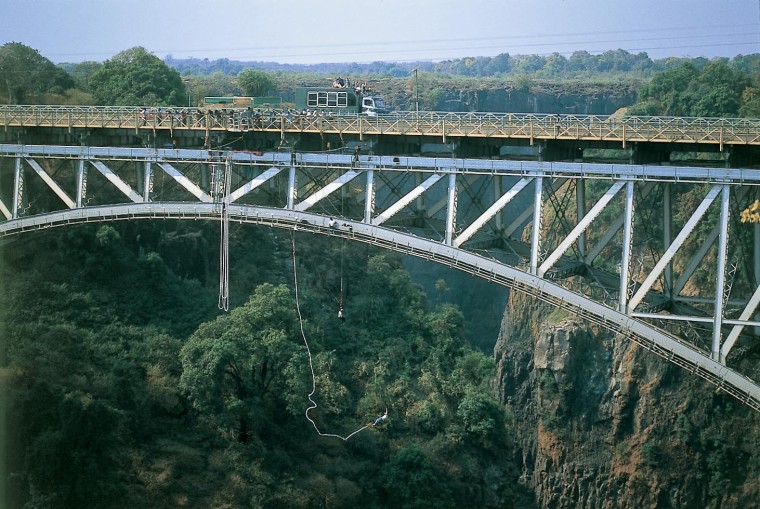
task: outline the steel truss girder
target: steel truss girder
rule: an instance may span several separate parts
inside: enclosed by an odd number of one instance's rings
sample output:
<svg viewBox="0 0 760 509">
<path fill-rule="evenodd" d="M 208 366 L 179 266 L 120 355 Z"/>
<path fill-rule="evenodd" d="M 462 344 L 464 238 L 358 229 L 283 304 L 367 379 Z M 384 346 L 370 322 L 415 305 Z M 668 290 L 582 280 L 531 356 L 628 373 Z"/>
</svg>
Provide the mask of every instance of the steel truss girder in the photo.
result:
<svg viewBox="0 0 760 509">
<path fill-rule="evenodd" d="M 569 248 L 586 230 L 617 193 L 625 185 L 625 181 L 617 181 L 610 187 L 604 195 L 580 221 L 577 225 L 559 245 L 546 259 L 541 265 L 538 270 L 538 275 L 543 276 L 559 259 Z"/>
<path fill-rule="evenodd" d="M 603 292 L 617 301 L 602 303 L 635 319 L 685 321 L 713 325 L 713 342 L 710 355 L 723 364 L 742 334 L 754 333 L 760 322 L 753 320 L 760 301 L 760 291 L 754 281 L 730 301 L 741 308 L 726 314 L 726 280 L 719 281 L 714 294 L 703 300 L 715 308 L 702 317 L 684 310 L 668 315 L 647 313 L 641 304 L 661 298 L 654 285 L 687 240 L 700 219 L 722 192 L 721 211 L 746 194 L 726 191 L 751 185 L 760 190 L 760 173 L 745 170 L 552 163 L 365 156 L 358 157 L 317 154 L 274 154 L 259 156 L 248 154 L 228 154 L 223 161 L 232 167 L 257 169 L 258 177 L 242 179 L 242 170 L 238 174 L 241 184 L 222 199 L 231 205 L 267 182 L 278 186 L 288 195 L 281 207 L 295 212 L 308 210 L 350 182 L 360 180 L 364 186 L 362 223 L 376 226 L 389 224 L 389 220 L 407 207 L 424 207 L 423 196 L 432 204 L 425 212 L 430 226 L 444 230 L 435 240 L 456 250 L 484 244 L 488 237 L 483 227 L 496 222 L 494 232 L 518 257 L 531 262 L 525 273 L 543 279 L 558 271 L 559 264 L 584 266 L 591 283 L 607 285 Z M 66 208 L 85 210 L 86 168 L 94 167 L 118 190 L 134 202 L 162 202 L 161 190 L 152 189 L 152 168 L 157 166 L 189 193 L 187 208 L 214 201 L 207 179 L 182 165 L 208 165 L 208 151 L 117 149 L 69 147 L 0 146 L 0 158 L 15 159 L 13 202 L 1 212 L 7 221 L 0 221 L 0 236 L 6 226 L 25 220 L 22 206 L 30 190 L 25 189 L 22 162 L 46 157 L 77 160 L 77 199 L 62 200 Z M 632 253 L 640 241 L 635 234 L 639 220 L 632 196 L 646 196 L 676 181 L 680 185 L 712 187 L 676 238 L 664 248 L 656 264 L 643 276 L 632 269 Z M 569 201 L 551 198 L 560 189 L 573 190 L 564 185 L 572 179 L 603 180 L 608 183 L 587 207 L 586 201 L 594 192 L 590 185 L 575 183 L 577 223 L 568 216 L 562 226 L 569 231 L 544 232 L 553 205 L 564 207 Z M 725 211 L 689 264 L 672 286 L 672 299 L 691 300 L 704 295 L 679 295 L 714 241 L 721 237 L 723 252 L 728 245 L 729 215 Z M 109 168 L 110 161 L 134 161 L 143 165 L 143 179 L 138 175 L 137 191 Z M 592 280 L 596 262 L 618 263 L 613 285 Z M 606 231 L 593 230 L 600 214 L 617 203 L 622 208 Z M 55 182 L 47 187 L 64 193 L 54 174 L 32 167 L 39 176 Z M 383 194 L 383 209 L 378 213 L 375 209 L 378 183 Z M 598 257 L 605 246 L 618 259 L 602 260 Z M 714 270 L 714 278 L 726 270 L 726 255 Z M 503 193 L 500 185 L 503 178 L 511 179 L 511 186 Z M 308 190 L 310 195 L 299 201 L 298 190 Z M 287 172 L 287 183 L 273 177 Z M 473 179 L 495 179 L 471 186 Z M 623 188 L 625 197 L 621 203 L 615 198 Z M 447 175 L 448 186 L 436 185 Z M 623 241 L 616 244 L 621 228 Z M 578 245 L 577 253 L 568 248 Z M 723 331 L 729 333 L 723 342 Z"/>
<path fill-rule="evenodd" d="M 754 409 L 760 412 L 760 385 L 740 373 L 713 359 L 708 355 L 647 323 L 596 302 L 556 284 L 494 260 L 428 239 L 359 221 L 345 220 L 349 228 L 339 230 L 329 229 L 325 216 L 283 209 L 238 205 L 232 204 L 228 210 L 230 218 L 237 221 L 291 230 L 302 230 L 328 235 L 338 236 L 434 261 L 530 295 L 567 310 L 581 318 L 588 320 L 634 341 L 667 360 L 707 380 Z M 219 213 L 214 204 L 200 203 L 140 203 L 95 207 L 53 212 L 46 217 L 40 216 L 0 223 L 0 235 L 12 231 L 97 220 L 174 218 L 219 220 Z"/>
<path fill-rule="evenodd" d="M 641 302 L 656 280 L 662 273 L 678 251 L 709 207 L 713 202 L 721 190 L 721 186 L 716 185 L 711 188 L 694 213 L 688 220 L 679 234 L 673 242 L 668 248 L 644 281 L 639 289 L 629 301 L 629 308 L 632 312 Z"/>
</svg>

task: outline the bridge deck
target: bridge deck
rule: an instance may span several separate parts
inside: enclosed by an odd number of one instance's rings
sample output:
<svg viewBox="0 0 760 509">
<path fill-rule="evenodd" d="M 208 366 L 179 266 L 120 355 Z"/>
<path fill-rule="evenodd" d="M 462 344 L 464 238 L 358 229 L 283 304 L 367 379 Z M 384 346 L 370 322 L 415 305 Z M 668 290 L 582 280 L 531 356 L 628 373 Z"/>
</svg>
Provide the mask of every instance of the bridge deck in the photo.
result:
<svg viewBox="0 0 760 509">
<path fill-rule="evenodd" d="M 760 119 L 699 118 L 537 114 L 402 112 L 376 117 L 349 115 L 333 116 L 303 115 L 279 111 L 227 110 L 209 111 L 193 108 L 160 108 L 73 106 L 10 106 L 0 106 L 0 123 L 5 127 L 39 127 L 77 129 L 175 130 L 200 131 L 348 134 L 359 136 L 426 136 L 444 139 L 461 137 L 536 140 L 575 140 L 617 142 L 623 147 L 630 143 L 706 144 L 718 146 L 722 150 L 723 145 L 760 145 Z"/>
</svg>

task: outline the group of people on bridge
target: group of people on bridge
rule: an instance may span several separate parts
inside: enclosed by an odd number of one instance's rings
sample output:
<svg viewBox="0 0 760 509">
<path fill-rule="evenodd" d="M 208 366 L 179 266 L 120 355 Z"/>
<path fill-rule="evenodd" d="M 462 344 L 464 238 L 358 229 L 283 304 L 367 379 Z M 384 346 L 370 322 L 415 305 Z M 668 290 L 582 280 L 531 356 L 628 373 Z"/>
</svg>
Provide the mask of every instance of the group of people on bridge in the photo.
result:
<svg viewBox="0 0 760 509">
<path fill-rule="evenodd" d="M 332 88 L 352 88 L 352 81 L 348 78 L 343 78 L 339 76 L 334 80 L 332 84 Z M 361 84 L 357 81 L 353 82 L 353 87 L 354 91 L 358 94 L 364 94 L 370 91 L 366 82 L 362 82 Z"/>
</svg>

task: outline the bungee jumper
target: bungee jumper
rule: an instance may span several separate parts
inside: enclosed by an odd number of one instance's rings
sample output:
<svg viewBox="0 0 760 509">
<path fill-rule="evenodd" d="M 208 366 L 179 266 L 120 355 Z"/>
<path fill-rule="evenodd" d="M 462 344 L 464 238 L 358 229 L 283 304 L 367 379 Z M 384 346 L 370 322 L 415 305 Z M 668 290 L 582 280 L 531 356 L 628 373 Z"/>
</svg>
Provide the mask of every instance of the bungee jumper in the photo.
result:
<svg viewBox="0 0 760 509">
<path fill-rule="evenodd" d="M 388 412 L 386 407 L 384 415 L 379 416 L 371 423 L 367 425 L 369 426 L 376 426 L 382 423 L 386 420 L 388 416 Z"/>
</svg>

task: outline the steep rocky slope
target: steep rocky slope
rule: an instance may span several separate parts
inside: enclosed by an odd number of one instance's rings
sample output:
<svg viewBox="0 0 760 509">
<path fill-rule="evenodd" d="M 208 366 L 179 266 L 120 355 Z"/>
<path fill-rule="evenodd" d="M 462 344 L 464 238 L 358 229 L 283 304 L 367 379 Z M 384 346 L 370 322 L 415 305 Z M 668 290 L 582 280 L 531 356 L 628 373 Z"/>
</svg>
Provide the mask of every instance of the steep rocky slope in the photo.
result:
<svg viewBox="0 0 760 509">
<path fill-rule="evenodd" d="M 501 400 L 514 417 L 514 448 L 522 487 L 533 496 L 524 506 L 540 508 L 742 508 L 760 507 L 760 415 L 692 375 L 630 342 L 520 294 L 511 294 L 495 353 L 498 364 L 497 389 Z"/>
</svg>

